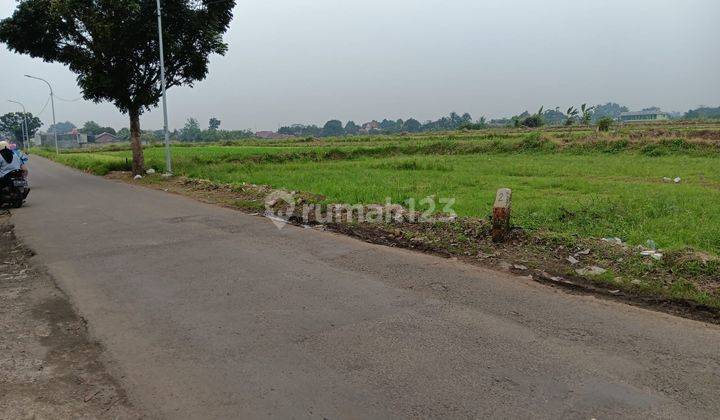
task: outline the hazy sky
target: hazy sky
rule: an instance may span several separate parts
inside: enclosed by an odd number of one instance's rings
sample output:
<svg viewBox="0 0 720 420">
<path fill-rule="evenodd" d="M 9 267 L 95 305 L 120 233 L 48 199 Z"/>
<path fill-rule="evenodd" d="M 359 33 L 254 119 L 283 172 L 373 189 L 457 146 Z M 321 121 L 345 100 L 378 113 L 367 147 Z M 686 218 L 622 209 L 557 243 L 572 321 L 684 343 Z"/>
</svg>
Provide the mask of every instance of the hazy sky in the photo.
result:
<svg viewBox="0 0 720 420">
<path fill-rule="evenodd" d="M 222 120 L 222 128 L 274 129 L 289 123 L 322 123 L 331 118 L 361 122 L 384 117 L 434 119 L 451 111 L 469 112 L 474 116 L 500 117 L 538 108 L 616 101 L 635 109 L 655 105 L 667 110 L 685 110 L 702 104 L 720 106 L 720 0 L 611 0 L 591 2 L 568 0 L 239 0 L 227 39 L 230 48 L 226 57 L 212 56 L 209 77 L 192 88 L 174 88 L 169 91 L 170 127 L 180 127 L 188 117 L 196 117 L 204 128 L 212 115 Z M 22 77 L 25 72 L 51 80 L 58 96 L 71 100 L 81 96 L 73 74 L 63 66 L 19 56 L 0 46 L 0 114 L 17 109 L 5 99 L 21 100 L 32 113 L 38 113 L 48 98 L 45 84 Z M 118 128 L 127 126 L 127 118 L 109 104 L 57 101 L 57 120 L 80 124 L 89 119 Z M 142 116 L 143 128 L 161 128 L 161 113 L 157 110 Z M 0 18 L 10 16 L 16 0 L 0 0 Z M 40 115 L 43 122 L 51 121 L 50 106 Z"/>
</svg>

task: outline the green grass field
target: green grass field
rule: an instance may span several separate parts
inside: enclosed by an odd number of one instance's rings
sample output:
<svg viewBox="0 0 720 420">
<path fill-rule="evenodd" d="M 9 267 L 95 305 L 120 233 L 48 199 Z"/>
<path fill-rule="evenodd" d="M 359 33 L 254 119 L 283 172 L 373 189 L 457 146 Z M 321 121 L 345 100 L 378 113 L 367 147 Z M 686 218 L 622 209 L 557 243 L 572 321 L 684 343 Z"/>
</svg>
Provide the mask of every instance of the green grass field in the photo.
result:
<svg viewBox="0 0 720 420">
<path fill-rule="evenodd" d="M 664 248 L 690 247 L 720 255 L 720 149 L 713 137 L 720 133 L 717 127 L 664 127 L 660 135 L 656 126 L 634 135 L 631 131 L 601 134 L 586 130 L 531 133 L 514 131 L 482 133 L 449 133 L 438 135 L 359 137 L 315 141 L 297 140 L 189 147 L 173 147 L 175 174 L 227 183 L 252 183 L 325 195 L 327 202 L 358 203 L 384 203 L 387 197 L 397 204 L 412 198 L 418 201 L 428 196 L 455 198 L 454 210 L 461 216 L 484 217 L 489 214 L 495 191 L 501 187 L 513 188 L 514 223 L 529 229 L 545 228 L 561 234 L 600 237 L 619 237 L 632 244 L 642 244 L 651 239 Z M 63 154 L 55 158 L 65 164 L 102 175 L 111 170 L 128 170 L 129 150 Z M 163 148 L 146 149 L 146 164 L 160 170 L 164 166 Z M 663 177 L 683 179 L 679 184 L 663 181 Z"/>
</svg>

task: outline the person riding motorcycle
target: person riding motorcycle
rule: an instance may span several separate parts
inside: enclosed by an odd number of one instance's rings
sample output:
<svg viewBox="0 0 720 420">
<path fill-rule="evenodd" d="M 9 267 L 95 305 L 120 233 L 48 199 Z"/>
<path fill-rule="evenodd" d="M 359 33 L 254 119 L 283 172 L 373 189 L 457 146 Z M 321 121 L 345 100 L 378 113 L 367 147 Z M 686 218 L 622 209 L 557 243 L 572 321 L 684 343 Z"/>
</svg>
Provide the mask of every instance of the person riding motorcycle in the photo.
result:
<svg viewBox="0 0 720 420">
<path fill-rule="evenodd" d="M 20 161 L 21 167 L 24 177 L 27 177 L 28 171 L 27 164 L 30 158 L 18 148 L 17 144 L 13 143 L 10 143 L 6 141 L 0 141 L 0 150 L 3 148 L 7 148 L 13 152 Z"/>
<path fill-rule="evenodd" d="M 23 170 L 23 164 L 20 158 L 11 150 L 7 147 L 8 145 L 6 142 L 2 141 L 0 143 L 0 178 L 3 182 L 7 182 L 6 176 L 14 171 L 19 170 Z"/>
<path fill-rule="evenodd" d="M 15 208 L 20 208 L 27 197 L 30 190 L 29 190 L 21 159 L 11 150 L 0 143 L 3 149 L 0 149 L 0 205 L 9 205 Z"/>
</svg>

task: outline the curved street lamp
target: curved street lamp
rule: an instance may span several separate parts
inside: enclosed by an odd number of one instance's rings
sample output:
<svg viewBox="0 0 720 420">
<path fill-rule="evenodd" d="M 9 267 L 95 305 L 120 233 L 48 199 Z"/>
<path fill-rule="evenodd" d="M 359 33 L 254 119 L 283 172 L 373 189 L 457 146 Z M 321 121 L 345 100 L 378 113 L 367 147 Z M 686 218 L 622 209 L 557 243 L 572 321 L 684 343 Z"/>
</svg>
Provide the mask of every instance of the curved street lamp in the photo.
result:
<svg viewBox="0 0 720 420">
<path fill-rule="evenodd" d="M 23 115 L 22 130 L 24 138 L 23 137 L 23 142 L 25 146 L 29 148 L 29 134 L 26 117 L 27 114 L 25 106 L 21 102 L 13 100 L 8 99 L 8 102 L 17 104 L 21 106 L 23 111 Z"/>
<path fill-rule="evenodd" d="M 57 133 L 57 129 L 55 116 L 54 97 L 54 93 L 52 87 L 48 81 L 44 79 L 26 74 L 25 77 L 38 80 L 45 82 L 48 86 L 50 90 L 50 95 L 52 108 L 52 112 L 54 131 L 54 138 L 56 153 L 59 154 L 58 140 Z"/>
</svg>

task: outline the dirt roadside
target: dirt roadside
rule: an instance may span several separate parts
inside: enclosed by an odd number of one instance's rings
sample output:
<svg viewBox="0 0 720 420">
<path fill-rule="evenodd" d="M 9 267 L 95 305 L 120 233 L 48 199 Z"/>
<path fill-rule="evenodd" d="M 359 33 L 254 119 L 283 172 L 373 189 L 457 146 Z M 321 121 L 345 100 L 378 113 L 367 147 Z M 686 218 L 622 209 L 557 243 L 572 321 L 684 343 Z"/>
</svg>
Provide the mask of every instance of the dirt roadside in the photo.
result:
<svg viewBox="0 0 720 420">
<path fill-rule="evenodd" d="M 134 419 L 144 417 L 132 405 L 118 383 L 108 372 L 102 362 L 102 347 L 89 337 L 84 320 L 76 314 L 68 299 L 47 274 L 33 265 L 30 260 L 32 253 L 18 242 L 14 234 L 10 214 L 4 210 L 0 215 L 0 314 L 0 419 L 62 419 L 93 418 Z"/>
</svg>

